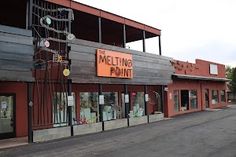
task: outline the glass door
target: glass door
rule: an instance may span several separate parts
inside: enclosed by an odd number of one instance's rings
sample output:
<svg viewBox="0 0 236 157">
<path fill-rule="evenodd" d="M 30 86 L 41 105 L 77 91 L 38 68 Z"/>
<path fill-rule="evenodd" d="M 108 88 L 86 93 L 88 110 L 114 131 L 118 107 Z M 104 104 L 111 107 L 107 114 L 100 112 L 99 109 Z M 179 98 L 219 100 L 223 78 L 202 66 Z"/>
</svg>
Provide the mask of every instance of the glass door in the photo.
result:
<svg viewBox="0 0 236 157">
<path fill-rule="evenodd" d="M 0 139 L 15 137 L 15 103 L 15 96 L 13 95 L 5 95 L 1 94 L 0 97 Z"/>
<path fill-rule="evenodd" d="M 209 89 L 205 89 L 205 93 L 204 91 L 205 97 L 205 107 L 208 108 L 209 108 Z"/>
</svg>

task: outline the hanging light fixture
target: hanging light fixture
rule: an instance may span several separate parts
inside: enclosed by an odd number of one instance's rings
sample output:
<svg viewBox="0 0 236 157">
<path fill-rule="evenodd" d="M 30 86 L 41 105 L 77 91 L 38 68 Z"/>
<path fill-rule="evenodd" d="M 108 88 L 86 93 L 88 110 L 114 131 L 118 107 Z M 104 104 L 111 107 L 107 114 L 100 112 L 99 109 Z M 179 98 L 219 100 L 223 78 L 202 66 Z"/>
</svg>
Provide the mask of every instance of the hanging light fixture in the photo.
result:
<svg viewBox="0 0 236 157">
<path fill-rule="evenodd" d="M 50 42 L 48 40 L 44 40 L 44 45 L 47 49 L 50 45 Z"/>
<path fill-rule="evenodd" d="M 70 70 L 66 68 L 63 70 L 63 75 L 67 77 L 68 76 L 70 75 Z"/>
<path fill-rule="evenodd" d="M 70 33 L 67 35 L 67 39 L 70 40 L 70 41 L 75 39 L 75 35 Z"/>
<path fill-rule="evenodd" d="M 51 25 L 52 22 L 50 18 L 48 17 L 47 16 L 45 20 L 47 24 L 47 25 Z"/>
</svg>

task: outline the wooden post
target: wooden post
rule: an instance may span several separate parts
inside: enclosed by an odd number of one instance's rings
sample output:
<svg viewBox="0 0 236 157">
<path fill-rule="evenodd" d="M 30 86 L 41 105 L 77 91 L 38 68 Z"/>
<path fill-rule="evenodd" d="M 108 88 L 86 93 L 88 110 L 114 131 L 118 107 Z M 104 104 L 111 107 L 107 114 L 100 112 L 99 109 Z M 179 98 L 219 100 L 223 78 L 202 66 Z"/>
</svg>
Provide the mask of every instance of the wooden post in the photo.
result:
<svg viewBox="0 0 236 157">
<path fill-rule="evenodd" d="M 124 97 L 125 101 L 124 99 L 125 103 L 125 116 L 127 119 L 127 124 L 129 128 L 129 113 L 130 109 L 129 104 L 130 103 L 129 100 L 128 87 L 125 83 L 124 88 Z"/>
<path fill-rule="evenodd" d="M 102 43 L 102 21 L 101 17 L 98 17 L 98 29 L 99 33 L 98 31 L 99 35 L 99 43 Z"/>
<path fill-rule="evenodd" d="M 28 109 L 28 143 L 32 143 L 33 141 L 33 136 L 32 121 L 32 116 L 33 118 L 32 114 L 33 100 L 33 94 L 32 96 L 33 90 L 32 83 L 27 83 L 27 90 L 28 104 L 27 103 Z"/>
<path fill-rule="evenodd" d="M 102 101 L 100 100 L 102 96 L 102 84 L 99 84 L 99 89 L 98 94 L 99 92 L 99 121 L 102 122 L 102 131 L 104 131 L 104 125 L 103 114 L 104 104 L 100 102 Z M 103 97 L 104 99 L 104 96 Z"/>
<path fill-rule="evenodd" d="M 124 23 L 123 28 L 123 47 L 126 48 L 126 27 Z"/>
<path fill-rule="evenodd" d="M 147 115 L 147 121 L 149 124 L 149 118 L 148 105 L 148 98 L 147 85 L 145 85 L 144 88 L 144 96 L 145 110 L 145 115 Z"/>
<path fill-rule="evenodd" d="M 159 36 L 159 55 L 162 55 L 161 44 L 161 36 Z"/>
<path fill-rule="evenodd" d="M 146 48 L 145 41 L 146 35 L 144 34 L 146 34 L 144 30 L 143 31 L 143 41 L 142 39 L 143 43 L 143 52 L 146 52 Z"/>
</svg>

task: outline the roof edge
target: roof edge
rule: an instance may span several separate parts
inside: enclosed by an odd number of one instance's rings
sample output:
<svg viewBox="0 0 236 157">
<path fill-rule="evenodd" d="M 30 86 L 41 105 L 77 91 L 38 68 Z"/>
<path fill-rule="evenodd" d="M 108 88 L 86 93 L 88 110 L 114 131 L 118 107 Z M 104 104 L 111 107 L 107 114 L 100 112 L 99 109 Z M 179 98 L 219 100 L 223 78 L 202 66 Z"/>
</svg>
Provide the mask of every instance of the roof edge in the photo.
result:
<svg viewBox="0 0 236 157">
<path fill-rule="evenodd" d="M 202 80 L 215 81 L 226 82 L 230 81 L 229 79 L 225 78 L 210 77 L 203 76 L 191 75 L 176 74 L 174 74 L 173 73 L 172 78 L 182 79 L 197 80 Z"/>
<path fill-rule="evenodd" d="M 107 19 L 113 21 L 120 23 L 146 31 L 154 34 L 158 36 L 162 35 L 161 34 L 161 30 L 156 28 L 131 19 L 123 17 L 124 16 L 117 15 L 113 13 L 87 5 L 76 1 L 68 0 L 47 0 L 45 1 L 49 2 L 67 7 L 73 9 L 84 12 L 90 14 Z"/>
</svg>

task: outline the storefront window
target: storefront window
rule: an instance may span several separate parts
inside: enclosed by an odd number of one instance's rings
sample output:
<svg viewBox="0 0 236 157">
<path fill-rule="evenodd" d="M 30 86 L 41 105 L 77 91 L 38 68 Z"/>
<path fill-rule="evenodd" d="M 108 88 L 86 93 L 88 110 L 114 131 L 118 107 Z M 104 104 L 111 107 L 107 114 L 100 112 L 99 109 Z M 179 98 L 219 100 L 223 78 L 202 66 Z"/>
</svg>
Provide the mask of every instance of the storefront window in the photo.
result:
<svg viewBox="0 0 236 157">
<path fill-rule="evenodd" d="M 212 90 L 212 104 L 217 104 L 219 102 L 218 99 L 218 90 Z"/>
<path fill-rule="evenodd" d="M 178 90 L 174 90 L 173 94 L 174 104 L 174 110 L 178 112 L 179 110 L 179 91 Z"/>
<path fill-rule="evenodd" d="M 84 124 L 95 123 L 99 121 L 98 118 L 99 113 L 98 110 L 99 110 L 98 105 L 98 93 L 96 92 L 80 92 L 80 119 L 77 120 L 77 123 L 80 124 Z"/>
<path fill-rule="evenodd" d="M 226 102 L 226 96 L 225 98 L 226 94 L 225 96 L 225 90 L 221 90 L 220 94 L 221 92 L 221 102 Z"/>
<path fill-rule="evenodd" d="M 67 93 L 63 92 L 56 92 L 55 94 L 54 92 L 53 103 L 53 119 L 54 127 L 60 126 L 64 126 L 68 124 L 67 111 L 67 95 L 68 97 Z M 75 106 L 76 105 L 72 106 L 72 118 L 75 119 L 76 117 L 75 110 Z M 74 98 L 74 105 L 75 103 L 75 96 L 73 92 L 72 95 Z"/>
<path fill-rule="evenodd" d="M 156 114 L 161 112 L 161 97 L 159 93 L 157 92 L 159 91 L 150 91 L 148 94 L 149 99 L 148 102 L 148 110 L 149 114 Z"/>
<path fill-rule="evenodd" d="M 118 118 L 122 116 L 122 110 L 120 106 L 118 104 L 118 92 L 103 92 L 104 98 L 104 104 L 103 115 L 103 119 L 104 121 L 113 120 Z"/>
<path fill-rule="evenodd" d="M 197 109 L 198 108 L 197 99 L 197 91 L 195 90 L 190 90 L 190 101 L 191 109 Z"/>
<path fill-rule="evenodd" d="M 144 115 L 145 115 L 145 111 L 144 96 L 144 92 L 132 92 L 131 95 L 131 106 L 130 117 L 140 117 Z"/>
</svg>

